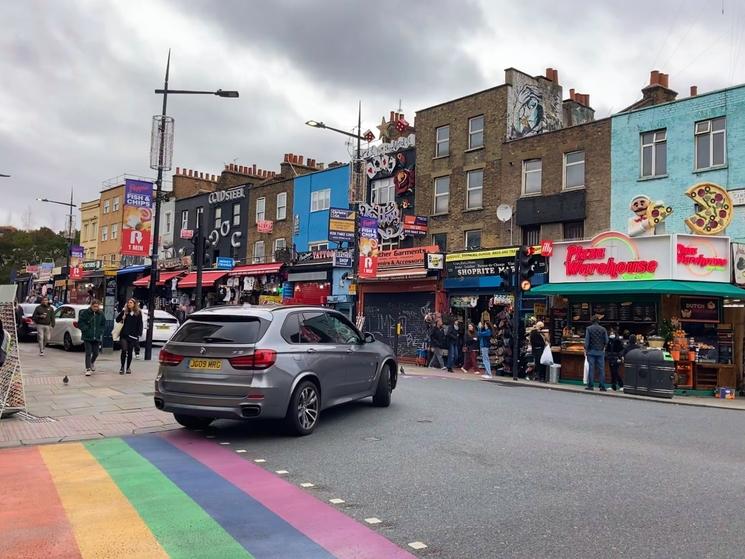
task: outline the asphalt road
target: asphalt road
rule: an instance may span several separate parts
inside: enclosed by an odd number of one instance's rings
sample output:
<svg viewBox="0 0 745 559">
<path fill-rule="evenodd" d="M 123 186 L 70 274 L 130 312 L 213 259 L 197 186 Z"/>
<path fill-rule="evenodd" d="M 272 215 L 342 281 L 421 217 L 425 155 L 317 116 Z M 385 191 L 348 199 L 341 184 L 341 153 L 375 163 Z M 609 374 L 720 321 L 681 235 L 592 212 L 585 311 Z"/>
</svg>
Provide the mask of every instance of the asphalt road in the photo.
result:
<svg viewBox="0 0 745 559">
<path fill-rule="evenodd" d="M 289 481 L 316 485 L 308 490 L 322 499 L 341 498 L 345 512 L 360 520 L 371 517 L 380 518 L 379 532 L 403 547 L 420 540 L 429 546 L 418 555 L 439 558 L 494 558 L 741 557 L 745 554 L 745 522 L 742 505 L 745 494 L 745 413 L 678 406 L 450 379 L 406 377 L 401 380 L 389 409 L 375 409 L 366 401 L 326 411 L 315 434 L 304 438 L 286 438 L 273 424 L 220 422 L 210 432 L 217 442 L 230 442 L 230 448 L 247 450 L 241 456 L 249 460 L 264 459 L 267 470 L 287 470 Z"/>
</svg>

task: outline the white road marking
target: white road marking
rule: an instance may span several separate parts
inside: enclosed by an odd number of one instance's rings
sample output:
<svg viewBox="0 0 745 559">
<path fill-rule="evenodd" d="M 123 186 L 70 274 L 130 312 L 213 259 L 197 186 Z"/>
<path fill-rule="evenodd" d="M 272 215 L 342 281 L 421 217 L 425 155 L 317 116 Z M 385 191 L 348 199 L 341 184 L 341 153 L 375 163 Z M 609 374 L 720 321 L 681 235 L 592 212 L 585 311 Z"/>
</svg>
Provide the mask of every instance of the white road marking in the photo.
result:
<svg viewBox="0 0 745 559">
<path fill-rule="evenodd" d="M 264 459 L 255 459 L 254 462 L 257 463 L 264 463 L 267 461 Z"/>
<path fill-rule="evenodd" d="M 331 498 L 333 499 L 329 499 L 329 502 L 333 504 L 342 504 L 346 502 L 342 499 L 338 498 Z"/>
<path fill-rule="evenodd" d="M 427 545 L 422 542 L 416 541 L 408 544 L 408 546 L 416 550 L 419 550 L 427 548 Z"/>
<path fill-rule="evenodd" d="M 366 518 L 364 519 L 366 523 L 373 525 L 382 523 L 382 522 L 379 518 L 373 517 L 369 517 L 371 518 Z"/>
<path fill-rule="evenodd" d="M 206 435 L 206 438 L 210 439 L 214 439 L 215 437 L 215 435 Z"/>
<path fill-rule="evenodd" d="M 245 453 L 248 451 L 244 449 L 239 449 L 235 451 L 238 453 Z"/>
<path fill-rule="evenodd" d="M 228 442 L 219 442 L 220 445 L 229 445 L 232 443 Z"/>
<path fill-rule="evenodd" d="M 289 473 L 287 470 L 278 470 L 274 472 L 279 475 L 285 475 Z"/>
<path fill-rule="evenodd" d="M 314 487 L 316 486 L 312 483 L 306 482 L 299 484 L 304 488 L 309 488 Z"/>
</svg>

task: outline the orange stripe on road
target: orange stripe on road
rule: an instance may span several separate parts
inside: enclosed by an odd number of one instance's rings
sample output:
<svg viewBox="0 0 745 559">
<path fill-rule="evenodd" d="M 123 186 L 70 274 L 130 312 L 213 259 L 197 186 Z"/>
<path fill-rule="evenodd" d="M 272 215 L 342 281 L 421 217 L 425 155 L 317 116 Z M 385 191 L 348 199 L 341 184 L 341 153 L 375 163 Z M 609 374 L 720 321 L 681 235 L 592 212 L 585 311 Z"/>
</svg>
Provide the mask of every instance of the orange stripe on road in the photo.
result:
<svg viewBox="0 0 745 559">
<path fill-rule="evenodd" d="M 0 452 L 0 557 L 27 559 L 43 557 L 47 559 L 70 559 L 81 558 L 71 527 L 45 464 L 37 448 L 19 448 Z"/>
<path fill-rule="evenodd" d="M 43 447 L 39 450 L 49 470 L 71 524 L 83 559 L 115 559 L 119 558 L 134 559 L 156 559 L 168 557 L 150 530 L 104 469 L 80 442 Z"/>
</svg>

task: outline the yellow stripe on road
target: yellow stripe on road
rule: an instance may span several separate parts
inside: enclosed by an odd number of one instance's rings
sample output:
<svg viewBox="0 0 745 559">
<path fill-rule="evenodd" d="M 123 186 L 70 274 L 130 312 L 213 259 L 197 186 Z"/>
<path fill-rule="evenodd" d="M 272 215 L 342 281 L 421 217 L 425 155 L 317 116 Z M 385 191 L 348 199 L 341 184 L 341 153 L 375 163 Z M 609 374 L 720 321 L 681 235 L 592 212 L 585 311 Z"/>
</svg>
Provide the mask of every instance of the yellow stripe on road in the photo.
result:
<svg viewBox="0 0 745 559">
<path fill-rule="evenodd" d="M 134 558 L 150 559 L 167 558 L 168 556 L 147 526 L 104 469 L 80 442 L 60 445 L 40 447 L 40 451 L 55 484 L 62 503 L 72 527 L 83 559 L 99 559 Z"/>
</svg>

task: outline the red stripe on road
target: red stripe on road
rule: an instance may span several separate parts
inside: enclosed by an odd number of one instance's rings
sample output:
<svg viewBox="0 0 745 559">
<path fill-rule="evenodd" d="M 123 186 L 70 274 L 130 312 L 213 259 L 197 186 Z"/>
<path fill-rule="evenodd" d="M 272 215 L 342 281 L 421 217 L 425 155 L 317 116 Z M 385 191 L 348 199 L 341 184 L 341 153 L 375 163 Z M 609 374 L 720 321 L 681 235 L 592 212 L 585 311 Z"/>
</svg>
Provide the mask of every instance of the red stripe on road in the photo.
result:
<svg viewBox="0 0 745 559">
<path fill-rule="evenodd" d="M 377 533 L 286 481 L 239 457 L 233 452 L 185 431 L 173 431 L 161 435 L 169 442 L 205 465 L 259 502 L 340 559 L 414 559 L 413 555 L 398 547 Z"/>
<path fill-rule="evenodd" d="M 71 559 L 81 557 L 72 529 L 46 466 L 37 448 L 19 448 L 0 452 L 0 492 L 2 496 L 0 508 L 0 557 L 24 558 Z"/>
</svg>

